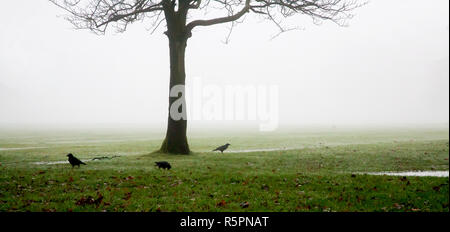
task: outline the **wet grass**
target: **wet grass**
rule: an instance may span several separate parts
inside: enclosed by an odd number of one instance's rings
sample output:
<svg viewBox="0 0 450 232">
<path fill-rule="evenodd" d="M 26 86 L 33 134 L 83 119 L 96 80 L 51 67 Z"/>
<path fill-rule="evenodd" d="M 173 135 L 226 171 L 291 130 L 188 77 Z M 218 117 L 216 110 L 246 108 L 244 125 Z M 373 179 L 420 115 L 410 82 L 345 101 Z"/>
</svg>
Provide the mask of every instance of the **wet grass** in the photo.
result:
<svg viewBox="0 0 450 232">
<path fill-rule="evenodd" d="M 428 170 L 449 170 L 448 130 L 419 130 L 393 131 L 356 131 L 262 134 L 230 134 L 219 136 L 191 136 L 191 147 L 195 152 L 191 155 L 171 155 L 152 153 L 162 141 L 151 136 L 133 137 L 123 137 L 119 134 L 69 135 L 46 134 L 27 137 L 23 134 L 9 136 L 5 133 L 0 136 L 0 147 L 46 147 L 20 150 L 0 150 L 0 211 L 245 211 L 449 211 L 449 179 L 437 177 L 413 177 L 353 175 L 362 172 Z M 69 164 L 38 165 L 34 162 L 48 162 L 64 160 L 69 152 L 81 159 L 117 155 L 121 157 L 87 162 L 85 166 L 72 169 Z M 221 154 L 207 151 L 227 142 L 231 143 L 230 151 L 260 148 L 297 148 L 293 150 Z M 172 170 L 161 170 L 154 167 L 154 161 L 166 160 L 172 164 Z"/>
</svg>

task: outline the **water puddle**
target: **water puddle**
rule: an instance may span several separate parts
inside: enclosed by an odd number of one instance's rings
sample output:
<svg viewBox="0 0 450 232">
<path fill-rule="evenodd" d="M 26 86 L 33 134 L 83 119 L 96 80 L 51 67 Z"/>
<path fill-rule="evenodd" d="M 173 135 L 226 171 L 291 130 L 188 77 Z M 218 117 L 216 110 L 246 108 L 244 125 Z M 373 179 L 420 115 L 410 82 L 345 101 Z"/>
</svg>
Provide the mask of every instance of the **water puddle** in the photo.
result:
<svg viewBox="0 0 450 232">
<path fill-rule="evenodd" d="M 19 150 L 34 149 L 38 149 L 49 148 L 47 147 L 24 147 L 20 148 L 0 148 L 0 151 L 4 151 L 15 150 Z"/>
<path fill-rule="evenodd" d="M 236 150 L 227 150 L 223 152 L 226 153 L 243 153 L 258 152 L 262 152 L 279 151 L 283 151 L 294 150 L 303 149 L 301 148 L 264 148 L 260 149 L 254 149 Z M 203 151 L 206 152 L 212 152 L 210 151 Z"/>
<path fill-rule="evenodd" d="M 69 161 L 67 160 L 63 160 L 65 161 L 60 161 L 44 162 L 35 162 L 32 164 L 39 165 L 48 165 L 63 164 L 69 164 Z M 83 162 L 89 162 L 93 160 L 91 160 L 80 160 Z"/>
<path fill-rule="evenodd" d="M 122 157 L 119 155 L 113 155 L 115 156 L 107 157 L 108 156 L 95 157 L 91 159 L 84 159 L 80 161 L 84 162 L 91 162 L 103 160 L 110 160 L 115 158 Z M 63 164 L 67 164 L 69 163 L 68 160 L 64 160 L 62 161 L 54 161 L 46 162 L 42 161 L 38 162 L 34 162 L 31 164 L 40 165 L 48 165 Z M 124 153 L 119 153 L 122 154 L 126 154 Z"/>
<path fill-rule="evenodd" d="M 429 177 L 449 177 L 449 171 L 407 171 L 405 172 L 377 172 L 359 173 L 360 174 L 375 175 L 379 175 L 398 176 L 410 176 Z"/>
<path fill-rule="evenodd" d="M 100 139 L 80 140 L 65 140 L 49 141 L 45 143 L 52 144 L 77 144 L 96 143 L 106 143 L 125 142 L 129 142 L 144 141 L 148 141 L 151 139 L 143 138 L 132 138 L 128 139 Z"/>
</svg>

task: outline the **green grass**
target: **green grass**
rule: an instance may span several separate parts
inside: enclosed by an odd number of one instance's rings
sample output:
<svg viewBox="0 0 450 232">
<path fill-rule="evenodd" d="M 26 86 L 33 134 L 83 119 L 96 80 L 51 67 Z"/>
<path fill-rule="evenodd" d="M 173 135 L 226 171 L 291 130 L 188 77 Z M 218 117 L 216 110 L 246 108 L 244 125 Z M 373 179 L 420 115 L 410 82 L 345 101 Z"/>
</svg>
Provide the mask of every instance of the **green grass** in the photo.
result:
<svg viewBox="0 0 450 232">
<path fill-rule="evenodd" d="M 191 155 L 170 155 L 151 153 L 159 147 L 162 138 L 160 134 L 99 132 L 41 133 L 2 131 L 0 138 L 0 148 L 42 147 L 22 150 L 0 150 L 0 211 L 202 211 L 403 211 L 449 211 L 449 179 L 436 177 L 413 177 L 375 176 L 352 173 L 387 171 L 434 170 L 449 170 L 449 148 L 448 129 L 437 130 L 425 129 L 391 130 L 341 130 L 298 132 L 288 131 L 260 134 L 225 133 L 219 137 L 201 133 L 190 136 L 190 144 L 195 153 Z M 90 159 L 94 157 L 120 155 L 120 157 L 109 160 L 89 161 L 87 165 L 72 169 L 69 164 L 38 165 L 34 163 L 66 160 L 65 154 L 70 152 L 82 159 Z M 260 148 L 296 148 L 291 150 L 263 152 L 248 152 L 221 154 L 208 151 L 226 142 L 231 142 L 230 151 Z M 172 171 L 160 170 L 154 167 L 154 161 L 166 160 L 172 164 Z M 102 200 L 95 203 L 89 201 L 98 199 L 101 194 Z M 249 207 L 241 206 L 246 201 Z"/>
</svg>

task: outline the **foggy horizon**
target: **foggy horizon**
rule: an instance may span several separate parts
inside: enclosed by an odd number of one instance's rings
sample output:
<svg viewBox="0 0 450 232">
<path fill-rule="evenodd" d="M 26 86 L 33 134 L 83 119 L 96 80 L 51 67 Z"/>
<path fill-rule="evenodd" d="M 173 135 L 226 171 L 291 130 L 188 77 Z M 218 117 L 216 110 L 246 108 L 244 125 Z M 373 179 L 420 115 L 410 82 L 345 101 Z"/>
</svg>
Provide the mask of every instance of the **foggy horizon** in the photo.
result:
<svg viewBox="0 0 450 232">
<path fill-rule="evenodd" d="M 398 1 L 376 0 L 357 10 L 348 27 L 343 27 L 327 22 L 317 26 L 308 17 L 297 17 L 301 29 L 284 33 L 271 41 L 271 37 L 277 33 L 277 28 L 250 15 L 234 29 L 228 44 L 223 43 L 228 33 L 226 25 L 195 29 L 187 45 L 186 62 L 187 86 L 194 77 L 200 77 L 205 83 L 218 86 L 233 85 L 276 85 L 279 89 L 279 127 L 300 126 L 415 126 L 449 127 L 449 48 L 448 1 L 441 0 L 431 4 L 423 4 L 419 1 Z M 71 24 L 57 15 L 64 15 L 63 11 L 45 0 L 33 1 L 22 0 L 5 3 L 7 11 L 0 15 L 0 101 L 0 127 L 79 126 L 107 127 L 136 126 L 142 125 L 166 129 L 169 88 L 169 62 L 168 41 L 162 26 L 151 35 L 146 22 L 136 22 L 123 33 L 108 32 L 104 35 L 96 35 L 86 30 L 74 30 Z M 222 128 L 232 125 L 258 129 L 255 121 L 216 121 L 192 120 L 188 119 L 188 127 L 201 129 L 211 125 Z"/>
</svg>

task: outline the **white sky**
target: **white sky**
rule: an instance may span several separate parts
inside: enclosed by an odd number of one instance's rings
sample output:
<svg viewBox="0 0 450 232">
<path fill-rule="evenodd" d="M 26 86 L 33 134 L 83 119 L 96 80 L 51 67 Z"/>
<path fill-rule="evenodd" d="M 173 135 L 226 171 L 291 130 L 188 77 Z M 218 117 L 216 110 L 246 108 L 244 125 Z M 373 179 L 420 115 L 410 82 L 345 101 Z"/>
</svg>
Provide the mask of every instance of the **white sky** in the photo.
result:
<svg viewBox="0 0 450 232">
<path fill-rule="evenodd" d="M 280 93 L 279 118 L 281 124 L 311 124 L 448 123 L 449 113 L 449 2 L 445 0 L 422 1 L 414 0 L 372 0 L 369 5 L 355 11 L 356 15 L 345 29 L 329 22 L 317 27 L 311 24 L 309 18 L 299 17 L 299 25 L 305 29 L 282 34 L 274 40 L 269 40 L 276 32 L 276 28 L 268 22 L 262 22 L 249 14 L 244 23 L 235 28 L 229 44 L 222 43 L 227 34 L 227 25 L 197 28 L 188 43 L 186 63 L 187 78 L 202 77 L 204 83 L 222 85 L 269 84 L 279 86 Z M 3 2 L 0 17 L 0 124 L 107 124 L 122 123 L 165 125 L 167 114 L 169 74 L 168 41 L 162 29 L 150 35 L 148 24 L 137 22 L 122 34 L 110 33 L 102 37 L 87 31 L 73 30 L 71 24 L 59 16 L 64 13 L 46 0 L 15 0 Z M 200 126 L 203 122 L 194 120 L 189 126 Z"/>
</svg>

